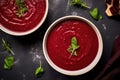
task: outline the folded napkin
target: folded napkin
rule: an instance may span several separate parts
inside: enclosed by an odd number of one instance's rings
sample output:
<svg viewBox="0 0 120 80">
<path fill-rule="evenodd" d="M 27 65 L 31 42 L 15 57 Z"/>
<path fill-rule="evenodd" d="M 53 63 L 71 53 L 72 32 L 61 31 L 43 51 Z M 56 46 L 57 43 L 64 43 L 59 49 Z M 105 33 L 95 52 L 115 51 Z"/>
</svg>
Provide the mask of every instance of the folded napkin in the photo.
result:
<svg viewBox="0 0 120 80">
<path fill-rule="evenodd" d="M 110 58 L 106 64 L 103 69 L 99 74 L 94 80 L 120 80 L 120 34 L 115 40 L 113 44 L 112 53 L 111 57 Z"/>
</svg>

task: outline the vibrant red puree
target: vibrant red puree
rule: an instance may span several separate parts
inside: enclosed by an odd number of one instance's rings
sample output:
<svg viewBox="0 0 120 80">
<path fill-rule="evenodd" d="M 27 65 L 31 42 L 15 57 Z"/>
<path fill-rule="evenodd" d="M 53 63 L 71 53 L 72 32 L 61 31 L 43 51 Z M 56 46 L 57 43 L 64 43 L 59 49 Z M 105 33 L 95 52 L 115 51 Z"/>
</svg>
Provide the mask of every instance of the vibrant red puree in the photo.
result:
<svg viewBox="0 0 120 80">
<path fill-rule="evenodd" d="M 74 20 L 70 19 L 72 20 L 66 20 L 62 22 L 58 23 L 60 24 L 55 25 L 55 28 L 51 31 L 47 40 L 47 48 L 48 54 L 53 62 L 58 66 L 64 69 L 71 70 L 76 70 L 81 69 L 85 67 L 91 63 L 95 57 L 97 53 L 98 49 L 98 39 L 96 34 L 92 28 L 86 23 L 80 20 Z M 78 44 L 80 47 L 77 51 L 78 56 L 73 56 L 70 58 L 69 59 L 70 54 L 67 50 L 71 43 L 71 38 L 75 36 L 77 38 Z"/>
<path fill-rule="evenodd" d="M 18 9 L 15 3 L 15 0 L 0 0 L 0 24 L 11 30 L 21 32 L 27 31 L 33 28 L 37 25 L 38 25 L 38 24 L 42 19 L 44 15 L 46 8 L 46 4 L 45 0 L 26 0 L 25 6 L 26 5 L 28 9 L 28 13 L 27 11 L 20 19 L 16 14 L 16 12 Z"/>
</svg>

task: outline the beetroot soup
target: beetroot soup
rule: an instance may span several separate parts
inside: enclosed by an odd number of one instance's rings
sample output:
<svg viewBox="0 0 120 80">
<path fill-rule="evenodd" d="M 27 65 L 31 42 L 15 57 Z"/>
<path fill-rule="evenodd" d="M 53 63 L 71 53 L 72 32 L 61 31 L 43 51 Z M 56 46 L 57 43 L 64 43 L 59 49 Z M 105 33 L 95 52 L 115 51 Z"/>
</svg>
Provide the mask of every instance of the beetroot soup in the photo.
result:
<svg viewBox="0 0 120 80">
<path fill-rule="evenodd" d="M 46 46 L 47 51 L 50 58 L 53 62 L 55 64 L 61 68 L 68 70 L 78 70 L 86 67 L 87 66 L 93 61 L 97 54 L 98 50 L 98 40 L 97 36 L 95 32 L 91 26 L 85 22 L 81 20 L 71 19 L 67 20 L 65 20 L 56 24 L 49 34 L 47 39 Z M 71 57 L 71 53 L 68 50 L 69 47 L 71 43 L 71 40 L 74 36 L 77 40 L 77 45 L 79 45 L 79 48 L 77 49 L 76 50 L 77 55 L 76 56 L 72 55 Z"/>
<path fill-rule="evenodd" d="M 21 7 L 25 7 L 25 8 L 21 10 L 23 11 L 23 10 L 25 11 L 25 9 L 27 9 L 26 12 L 24 12 L 25 13 L 21 15 L 23 16 L 22 17 L 18 16 L 18 13 L 17 13 L 20 8 L 16 3 L 16 1 L 21 1 L 19 0 L 0 0 L 0 24 L 4 26 L 6 28 L 13 31 L 20 32 L 24 32 L 32 29 L 39 24 L 39 23 L 43 18 L 45 14 L 46 8 L 46 0 L 25 0 L 24 5 Z M 19 11 L 20 13 L 20 9 Z M 21 12 L 22 14 L 23 12 L 22 12 Z"/>
</svg>

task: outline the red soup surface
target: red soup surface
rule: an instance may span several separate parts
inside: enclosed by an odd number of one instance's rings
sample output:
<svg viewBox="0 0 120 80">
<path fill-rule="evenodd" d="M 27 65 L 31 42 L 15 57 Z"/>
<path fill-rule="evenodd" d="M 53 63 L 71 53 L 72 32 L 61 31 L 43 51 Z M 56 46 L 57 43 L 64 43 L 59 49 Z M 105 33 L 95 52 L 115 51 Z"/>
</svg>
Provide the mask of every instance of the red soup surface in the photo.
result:
<svg viewBox="0 0 120 80">
<path fill-rule="evenodd" d="M 16 14 L 18 8 L 16 4 L 15 3 L 16 0 L 0 0 L 0 24 L 9 29 L 13 31 L 22 32 L 30 30 L 36 26 L 37 24 L 38 26 L 38 23 L 42 20 L 45 13 L 46 7 L 46 0 L 25 0 L 25 4 L 27 8 L 27 13 L 26 11 L 24 15 L 23 13 L 23 16 L 19 18 Z"/>
<path fill-rule="evenodd" d="M 53 30 L 50 33 L 47 40 L 47 51 L 49 56 L 53 62 L 53 63 L 62 68 L 68 70 L 76 70 L 81 69 L 89 65 L 94 59 L 97 54 L 98 50 L 98 39 L 96 34 L 94 30 L 86 23 L 80 20 L 76 20 L 72 19 L 70 20 L 66 20 L 61 22 L 54 26 Z M 80 47 L 77 51 L 77 56 L 73 56 L 69 57 L 71 55 L 67 50 L 71 43 L 71 39 L 72 37 L 76 37 L 78 44 Z"/>
</svg>

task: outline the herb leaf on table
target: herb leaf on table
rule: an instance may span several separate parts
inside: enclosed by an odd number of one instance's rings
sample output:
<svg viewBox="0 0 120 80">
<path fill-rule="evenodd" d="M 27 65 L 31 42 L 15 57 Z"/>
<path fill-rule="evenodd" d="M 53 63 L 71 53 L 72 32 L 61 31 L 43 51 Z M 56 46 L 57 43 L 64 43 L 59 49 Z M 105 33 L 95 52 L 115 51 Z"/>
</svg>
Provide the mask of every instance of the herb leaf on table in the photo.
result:
<svg viewBox="0 0 120 80">
<path fill-rule="evenodd" d="M 94 8 L 94 9 L 90 11 L 90 15 L 93 16 L 91 17 L 97 20 L 101 20 L 103 18 L 102 15 L 100 15 L 98 8 Z"/>
<path fill-rule="evenodd" d="M 7 51 L 11 53 L 13 55 L 8 56 L 5 58 L 4 59 L 4 67 L 3 65 L 4 69 L 10 70 L 13 66 L 14 62 L 15 58 L 14 60 L 14 55 L 15 55 L 11 48 L 10 44 L 3 38 L 2 39 L 2 47 Z"/>
<path fill-rule="evenodd" d="M 74 5 L 79 6 L 83 8 L 91 8 L 89 7 L 88 7 L 86 3 L 81 0 L 71 0 L 70 3 L 70 5 Z"/>
<path fill-rule="evenodd" d="M 43 74 L 44 70 L 42 66 L 41 60 L 40 62 L 40 66 L 36 68 L 35 72 L 35 76 L 39 76 L 40 75 L 41 76 Z"/>
<path fill-rule="evenodd" d="M 13 55 L 15 55 L 11 48 L 10 44 L 3 38 L 2 39 L 2 45 L 5 50 L 9 52 Z"/>
<path fill-rule="evenodd" d="M 7 56 L 4 60 L 4 69 L 6 69 L 10 70 L 12 67 L 14 63 L 14 56 Z"/>
</svg>

